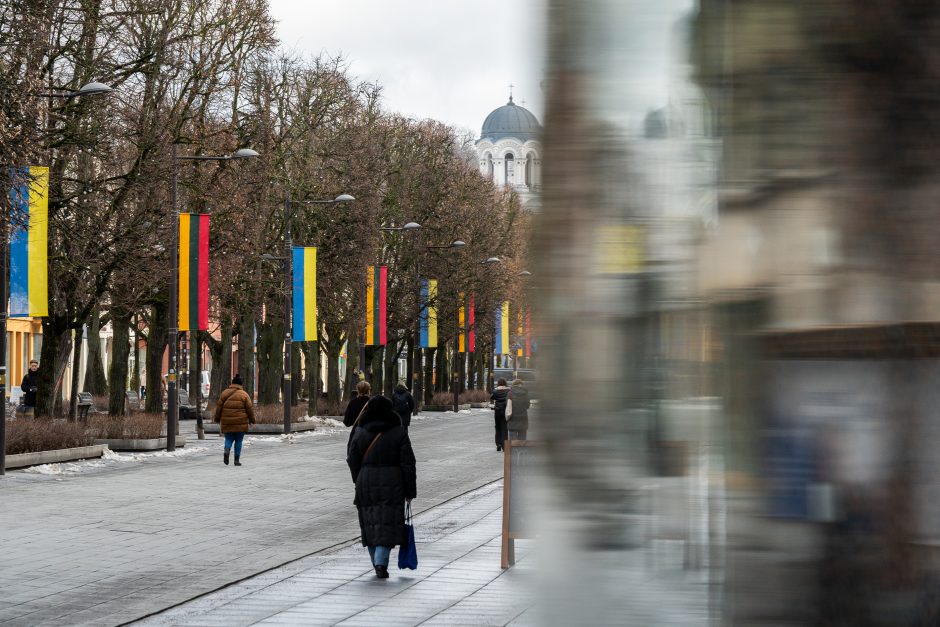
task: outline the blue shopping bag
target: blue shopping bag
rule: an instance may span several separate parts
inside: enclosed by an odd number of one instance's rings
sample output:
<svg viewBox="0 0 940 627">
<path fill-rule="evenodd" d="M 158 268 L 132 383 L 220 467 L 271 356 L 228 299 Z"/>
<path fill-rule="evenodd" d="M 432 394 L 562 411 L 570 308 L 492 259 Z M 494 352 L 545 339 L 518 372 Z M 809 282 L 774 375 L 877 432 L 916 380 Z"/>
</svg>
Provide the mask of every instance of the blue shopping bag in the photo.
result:
<svg viewBox="0 0 940 627">
<path fill-rule="evenodd" d="M 406 504 L 405 513 L 405 532 L 403 540 L 398 553 L 398 565 L 399 569 L 409 569 L 414 570 L 418 567 L 418 562 L 412 518 L 411 506 L 410 502 Z"/>
</svg>

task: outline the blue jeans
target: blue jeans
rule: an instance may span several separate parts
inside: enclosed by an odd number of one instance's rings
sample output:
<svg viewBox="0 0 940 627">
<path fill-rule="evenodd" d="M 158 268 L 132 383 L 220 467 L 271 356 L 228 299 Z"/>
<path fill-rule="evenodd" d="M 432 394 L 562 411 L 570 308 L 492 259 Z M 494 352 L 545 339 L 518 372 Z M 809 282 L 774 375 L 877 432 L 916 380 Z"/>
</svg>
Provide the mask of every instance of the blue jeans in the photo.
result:
<svg viewBox="0 0 940 627">
<path fill-rule="evenodd" d="M 377 565 L 388 566 L 391 551 L 393 547 L 383 546 L 369 546 L 368 549 L 373 565 Z"/>
<path fill-rule="evenodd" d="M 240 432 L 236 433 L 224 433 L 225 443 L 225 451 L 230 451 L 234 442 L 235 450 L 235 456 L 238 457 L 241 455 L 242 445 L 244 436 L 244 432 Z"/>
</svg>

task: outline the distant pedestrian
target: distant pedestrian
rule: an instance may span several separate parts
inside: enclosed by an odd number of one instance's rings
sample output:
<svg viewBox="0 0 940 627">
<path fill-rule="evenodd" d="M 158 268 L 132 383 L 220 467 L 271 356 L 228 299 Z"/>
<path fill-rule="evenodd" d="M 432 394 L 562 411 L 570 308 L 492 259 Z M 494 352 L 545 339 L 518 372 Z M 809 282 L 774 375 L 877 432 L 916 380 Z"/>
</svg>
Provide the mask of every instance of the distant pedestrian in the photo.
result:
<svg viewBox="0 0 940 627">
<path fill-rule="evenodd" d="M 348 404 L 345 412 L 343 421 L 346 426 L 352 427 L 360 413 L 368 401 L 370 396 L 371 387 L 368 382 L 363 380 L 357 384 L 357 396 L 351 400 Z"/>
<path fill-rule="evenodd" d="M 401 423 L 407 433 L 416 404 L 413 396 L 405 385 L 399 383 L 396 387 L 393 393 L 392 400 L 394 409 L 401 419 Z"/>
<path fill-rule="evenodd" d="M 39 362 L 32 359 L 29 363 L 28 370 L 23 378 L 20 386 L 23 393 L 22 403 L 24 415 L 29 416 L 34 416 L 37 399 L 37 394 L 40 376 L 38 371 L 39 367 Z"/>
<path fill-rule="evenodd" d="M 356 487 L 354 503 L 357 508 L 363 546 L 367 546 L 377 577 L 381 579 L 388 578 L 388 563 L 392 548 L 401 544 L 405 531 L 405 518 L 404 505 L 416 497 L 416 461 L 410 440 L 389 398 L 377 395 L 371 399 L 353 435 L 348 451 L 347 462 Z"/>
<path fill-rule="evenodd" d="M 510 397 L 512 400 L 512 413 L 506 423 L 508 431 L 508 439 L 525 440 L 528 427 L 528 410 L 531 404 L 529 391 L 524 385 L 523 381 L 519 379 L 515 379 L 512 383 Z"/>
<path fill-rule="evenodd" d="M 510 389 L 507 385 L 506 379 L 500 378 L 490 398 L 494 405 L 495 437 L 497 451 L 502 451 L 504 442 L 507 436 L 506 419 L 506 414 L 507 402 L 509 398 Z"/>
<path fill-rule="evenodd" d="M 234 466 L 241 466 L 240 459 L 244 435 L 255 421 L 253 406 L 250 397 L 243 389 L 241 377 L 237 374 L 232 378 L 232 384 L 221 393 L 216 405 L 214 417 L 214 422 L 219 423 L 221 432 L 225 438 L 223 461 L 228 466 L 230 453 L 233 443 L 235 448 Z"/>
</svg>

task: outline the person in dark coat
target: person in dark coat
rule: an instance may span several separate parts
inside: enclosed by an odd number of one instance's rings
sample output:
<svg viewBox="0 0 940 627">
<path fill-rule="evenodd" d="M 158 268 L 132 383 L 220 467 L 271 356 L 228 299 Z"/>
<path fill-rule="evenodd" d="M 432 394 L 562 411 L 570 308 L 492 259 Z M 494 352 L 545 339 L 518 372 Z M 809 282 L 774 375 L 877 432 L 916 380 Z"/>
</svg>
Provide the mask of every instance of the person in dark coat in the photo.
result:
<svg viewBox="0 0 940 627">
<path fill-rule="evenodd" d="M 384 579 L 388 577 L 388 563 L 391 549 L 401 544 L 404 537 L 404 506 L 416 496 L 416 462 L 410 439 L 400 423 L 400 418 L 393 408 L 391 400 L 383 396 L 374 396 L 354 431 L 348 451 L 347 461 L 355 486 L 355 504 L 358 511 L 362 545 L 368 547 L 377 578 Z"/>
<path fill-rule="evenodd" d="M 500 377 L 496 387 L 491 395 L 490 399 L 494 404 L 495 435 L 496 451 L 502 451 L 504 442 L 507 436 L 506 423 L 506 414 L 507 402 L 509 398 L 510 390 L 505 379 Z"/>
<path fill-rule="evenodd" d="M 37 393 L 40 375 L 38 371 L 39 363 L 35 360 L 29 361 L 29 369 L 23 378 L 20 386 L 23 393 L 22 403 L 24 407 L 24 413 L 27 415 L 34 415 L 37 399 Z"/>
<path fill-rule="evenodd" d="M 415 401 L 413 396 L 405 385 L 399 383 L 394 390 L 392 400 L 394 409 L 401 419 L 401 423 L 405 429 L 406 433 L 410 424 L 411 418 L 415 408 Z"/>
<path fill-rule="evenodd" d="M 228 466 L 230 451 L 234 444 L 235 466 L 242 466 L 240 460 L 243 440 L 245 433 L 249 431 L 250 427 L 255 421 L 253 405 L 250 396 L 244 391 L 240 375 L 236 374 L 232 380 L 232 384 L 221 393 L 216 405 L 214 415 L 214 422 L 220 423 L 220 431 L 225 437 L 223 461 Z"/>
<path fill-rule="evenodd" d="M 343 421 L 346 426 L 350 427 L 354 424 L 360 413 L 368 401 L 370 396 L 371 386 L 367 381 L 360 381 L 357 385 L 357 396 L 351 400 L 348 404 L 345 412 Z"/>
<path fill-rule="evenodd" d="M 531 404 L 529 391 L 524 385 L 522 380 L 515 379 L 512 384 L 510 395 L 512 402 L 512 414 L 506 423 L 509 439 L 525 440 L 528 427 L 528 410 Z"/>
</svg>

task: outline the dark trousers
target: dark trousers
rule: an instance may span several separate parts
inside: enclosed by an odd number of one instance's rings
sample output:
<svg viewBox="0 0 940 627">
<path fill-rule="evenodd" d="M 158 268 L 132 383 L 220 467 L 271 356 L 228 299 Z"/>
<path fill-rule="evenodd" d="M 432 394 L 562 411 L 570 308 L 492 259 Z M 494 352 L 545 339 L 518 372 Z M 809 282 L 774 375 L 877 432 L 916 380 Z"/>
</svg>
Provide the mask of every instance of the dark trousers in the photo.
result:
<svg viewBox="0 0 940 627">
<path fill-rule="evenodd" d="M 507 438 L 507 430 L 505 416 L 505 412 L 497 410 L 494 412 L 495 442 L 497 446 L 502 447 L 503 443 Z"/>
</svg>

